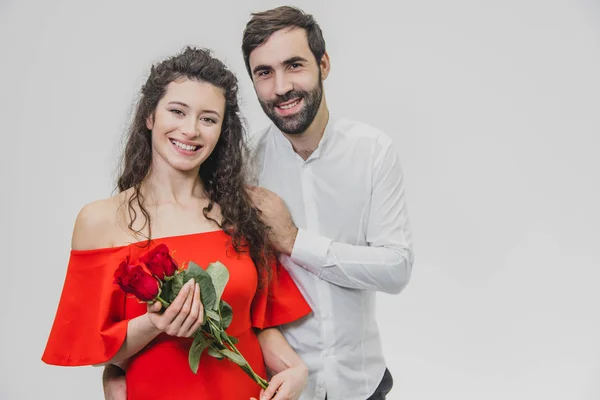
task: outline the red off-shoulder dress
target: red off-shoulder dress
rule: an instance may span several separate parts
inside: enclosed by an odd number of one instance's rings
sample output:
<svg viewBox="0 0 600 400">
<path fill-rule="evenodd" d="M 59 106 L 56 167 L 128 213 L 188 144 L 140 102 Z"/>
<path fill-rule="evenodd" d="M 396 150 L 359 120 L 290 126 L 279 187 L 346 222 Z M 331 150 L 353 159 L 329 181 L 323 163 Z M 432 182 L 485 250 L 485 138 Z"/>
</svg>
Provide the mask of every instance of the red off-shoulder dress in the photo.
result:
<svg viewBox="0 0 600 400">
<path fill-rule="evenodd" d="M 108 361 L 117 353 L 126 336 L 128 321 L 146 312 L 146 304 L 124 294 L 114 282 L 113 274 L 120 262 L 129 256 L 131 260 L 136 260 L 157 244 L 165 243 L 178 263 L 193 261 L 205 269 L 211 262 L 220 261 L 229 269 L 230 277 L 222 297 L 233 308 L 233 319 L 227 330 L 228 335 L 237 337 L 240 341 L 236 346 L 257 374 L 266 379 L 266 371 L 260 346 L 253 328 L 265 328 L 292 322 L 307 315 L 311 310 L 286 270 L 278 263 L 273 263 L 271 280 L 262 290 L 258 290 L 258 273 L 248 254 L 237 254 L 233 248 L 230 237 L 223 230 L 155 239 L 150 248 L 132 244 L 125 246 L 92 250 L 72 250 L 62 293 L 56 315 L 42 359 L 45 363 L 64 366 L 94 365 Z M 188 363 L 188 353 L 192 339 L 172 337 L 162 333 L 131 359 L 126 374 L 128 400 L 175 399 L 208 399 L 231 400 L 248 399 L 251 395 L 258 398 L 260 387 L 244 373 L 239 366 L 228 360 L 219 360 L 203 353 L 197 375 L 192 372 Z"/>
</svg>

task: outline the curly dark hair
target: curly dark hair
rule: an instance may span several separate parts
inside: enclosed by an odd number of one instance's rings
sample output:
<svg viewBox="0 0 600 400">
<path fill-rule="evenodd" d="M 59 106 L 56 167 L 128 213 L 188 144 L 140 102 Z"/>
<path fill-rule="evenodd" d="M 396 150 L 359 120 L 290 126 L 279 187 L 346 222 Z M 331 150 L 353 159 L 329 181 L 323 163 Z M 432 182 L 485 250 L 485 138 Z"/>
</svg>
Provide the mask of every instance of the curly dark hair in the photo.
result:
<svg viewBox="0 0 600 400">
<path fill-rule="evenodd" d="M 142 236 L 144 228 L 148 228 L 148 245 L 151 239 L 150 215 L 144 205 L 144 197 L 140 190 L 141 185 L 151 169 L 152 156 L 151 133 L 146 124 L 147 118 L 153 115 L 160 100 L 164 95 L 168 84 L 182 78 L 206 82 L 223 89 L 225 93 L 226 105 L 220 137 L 213 151 L 200 167 L 199 175 L 210 204 L 203 209 L 204 216 L 218 224 L 232 239 L 233 247 L 238 254 L 248 252 L 258 271 L 261 284 L 270 277 L 269 263 L 275 253 L 268 239 L 268 227 L 260 220 L 260 211 L 254 207 L 244 186 L 246 179 L 244 166 L 248 153 L 244 129 L 238 103 L 238 82 L 234 74 L 220 61 L 212 56 L 210 50 L 187 46 L 181 53 L 153 65 L 146 83 L 142 86 L 133 119 L 129 128 L 124 152 L 121 159 L 121 171 L 117 183 L 119 193 L 133 188 L 133 192 L 127 202 L 129 217 L 129 229 Z M 139 230 L 133 229 L 133 224 L 138 216 L 134 206 L 136 202 L 145 221 Z M 221 223 L 208 216 L 216 203 L 220 206 L 222 217 Z"/>
</svg>

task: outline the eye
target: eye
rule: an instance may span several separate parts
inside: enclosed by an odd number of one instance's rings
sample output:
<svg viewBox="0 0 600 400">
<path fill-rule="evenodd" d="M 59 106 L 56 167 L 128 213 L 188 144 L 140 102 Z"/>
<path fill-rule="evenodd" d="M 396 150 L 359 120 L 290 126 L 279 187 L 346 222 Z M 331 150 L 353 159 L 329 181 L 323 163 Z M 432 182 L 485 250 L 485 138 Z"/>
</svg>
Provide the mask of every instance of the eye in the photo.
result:
<svg viewBox="0 0 600 400">
<path fill-rule="evenodd" d="M 290 63 L 290 68 L 295 69 L 301 67 L 301 64 L 297 63 L 292 63 L 291 65 Z"/>
<path fill-rule="evenodd" d="M 185 115 L 184 112 L 178 109 L 173 109 L 171 110 L 170 111 L 170 112 L 175 114 L 178 115 L 184 116 Z"/>
<path fill-rule="evenodd" d="M 213 124 L 216 124 L 216 121 L 213 119 L 209 117 L 204 117 L 200 119 L 203 121 L 206 122 Z"/>
<path fill-rule="evenodd" d="M 268 73 L 269 75 L 269 71 L 263 70 L 265 71 L 261 71 L 257 74 L 258 76 L 259 77 L 265 77 Z"/>
</svg>

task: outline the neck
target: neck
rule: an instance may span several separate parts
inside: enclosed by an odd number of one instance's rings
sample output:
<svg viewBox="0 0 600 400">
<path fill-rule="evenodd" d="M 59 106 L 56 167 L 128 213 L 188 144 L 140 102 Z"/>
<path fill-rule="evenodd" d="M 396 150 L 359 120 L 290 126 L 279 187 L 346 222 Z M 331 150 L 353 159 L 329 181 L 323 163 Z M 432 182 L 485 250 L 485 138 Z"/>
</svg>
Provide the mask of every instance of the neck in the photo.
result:
<svg viewBox="0 0 600 400">
<path fill-rule="evenodd" d="M 142 189 L 148 197 L 149 202 L 157 205 L 164 204 L 176 204 L 183 205 L 188 204 L 194 199 L 205 197 L 203 186 L 199 176 L 199 168 L 189 171 L 182 172 L 171 168 L 167 168 L 163 165 L 158 166 L 154 161 L 149 174 L 142 185 Z"/>
<path fill-rule="evenodd" d="M 288 134 L 284 133 L 285 137 L 289 140 L 295 152 L 305 160 L 316 150 L 324 134 L 329 118 L 329 112 L 324 95 L 315 118 L 309 127 L 303 132 L 299 134 Z"/>
</svg>

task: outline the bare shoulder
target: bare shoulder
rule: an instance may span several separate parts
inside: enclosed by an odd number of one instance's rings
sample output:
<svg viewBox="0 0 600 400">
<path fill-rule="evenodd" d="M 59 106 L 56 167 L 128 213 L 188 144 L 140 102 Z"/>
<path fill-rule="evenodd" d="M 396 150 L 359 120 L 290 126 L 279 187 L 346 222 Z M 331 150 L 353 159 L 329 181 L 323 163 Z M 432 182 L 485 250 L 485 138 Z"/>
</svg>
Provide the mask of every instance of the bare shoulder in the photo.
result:
<svg viewBox="0 0 600 400">
<path fill-rule="evenodd" d="M 109 247 L 113 245 L 112 240 L 116 230 L 117 213 L 122 195 L 119 194 L 110 198 L 95 201 L 84 206 L 80 211 L 77 216 L 73 233 L 71 247 L 75 250 L 86 250 Z"/>
</svg>

